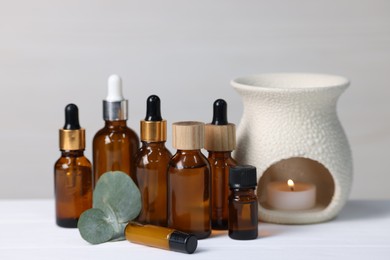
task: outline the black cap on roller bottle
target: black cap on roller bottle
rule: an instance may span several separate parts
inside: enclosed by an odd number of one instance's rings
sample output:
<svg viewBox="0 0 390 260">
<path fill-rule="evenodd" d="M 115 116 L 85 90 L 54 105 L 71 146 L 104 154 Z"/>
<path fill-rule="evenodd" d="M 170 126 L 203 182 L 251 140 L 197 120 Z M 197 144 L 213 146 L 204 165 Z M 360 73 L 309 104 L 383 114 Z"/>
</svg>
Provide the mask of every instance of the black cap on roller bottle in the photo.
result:
<svg viewBox="0 0 390 260">
<path fill-rule="evenodd" d="M 74 130 L 79 129 L 81 128 L 79 122 L 79 116 L 78 107 L 74 104 L 68 104 L 65 108 L 65 124 L 63 128 L 63 129 L 70 130 Z"/>
<path fill-rule="evenodd" d="M 226 125 L 228 124 L 227 115 L 227 104 L 225 100 L 221 99 L 218 99 L 214 102 L 213 107 L 213 116 L 212 123 L 210 124 L 217 125 Z"/>
<path fill-rule="evenodd" d="M 148 97 L 147 102 L 147 110 L 146 114 L 145 121 L 162 121 L 161 112 L 161 104 L 160 99 L 159 97 L 155 95 L 152 95 Z"/>
<path fill-rule="evenodd" d="M 242 165 L 240 166 L 235 166 L 230 168 L 229 173 L 229 187 L 234 188 L 251 188 L 256 187 L 257 184 L 256 167 L 249 165 Z"/>
<path fill-rule="evenodd" d="M 198 242 L 196 236 L 182 232 L 178 231 L 173 231 L 175 232 L 172 232 L 169 238 L 169 246 L 171 250 L 191 254 L 196 250 Z"/>
</svg>

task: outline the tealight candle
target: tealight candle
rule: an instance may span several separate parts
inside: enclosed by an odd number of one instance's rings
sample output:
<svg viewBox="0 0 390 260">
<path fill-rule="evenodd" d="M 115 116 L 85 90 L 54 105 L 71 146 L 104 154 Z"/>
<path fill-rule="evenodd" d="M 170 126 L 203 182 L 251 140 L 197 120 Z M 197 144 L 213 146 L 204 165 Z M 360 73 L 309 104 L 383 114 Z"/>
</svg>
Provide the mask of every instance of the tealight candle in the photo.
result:
<svg viewBox="0 0 390 260">
<path fill-rule="evenodd" d="M 298 182 L 299 183 L 295 183 L 290 179 L 286 182 L 272 182 L 268 183 L 266 190 L 267 190 L 267 202 L 273 209 L 284 210 L 302 210 L 309 209 L 315 206 L 316 200 L 316 187 L 314 184 Z"/>
</svg>

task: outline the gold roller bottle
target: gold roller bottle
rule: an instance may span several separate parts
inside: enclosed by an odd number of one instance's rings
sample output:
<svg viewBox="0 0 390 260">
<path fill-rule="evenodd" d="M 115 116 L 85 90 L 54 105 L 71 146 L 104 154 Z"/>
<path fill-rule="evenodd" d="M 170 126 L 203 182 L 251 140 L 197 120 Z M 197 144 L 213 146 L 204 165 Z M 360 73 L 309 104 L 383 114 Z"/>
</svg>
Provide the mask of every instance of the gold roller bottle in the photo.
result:
<svg viewBox="0 0 390 260">
<path fill-rule="evenodd" d="M 229 175 L 229 169 L 233 166 L 237 165 L 236 161 L 231 157 L 231 153 L 235 148 L 236 141 L 235 132 L 235 125 L 227 122 L 227 103 L 222 99 L 217 99 L 213 105 L 213 118 L 211 124 L 205 124 L 205 143 L 204 148 L 209 152 L 208 159 L 211 168 L 212 198 L 212 228 L 219 230 L 228 230 L 228 217 Z"/>
<path fill-rule="evenodd" d="M 77 106 L 73 104 L 68 104 L 65 109 L 65 126 L 59 130 L 61 156 L 55 164 L 54 169 L 55 198 L 56 218 L 56 224 L 62 227 L 74 228 L 77 227 L 77 223 L 80 215 L 86 210 L 92 207 L 92 169 L 91 164 L 88 159 L 84 156 L 85 142 L 85 130 L 79 126 L 78 110 Z"/>
<path fill-rule="evenodd" d="M 152 225 L 143 225 L 139 223 L 134 222 L 130 222 L 125 229 L 125 236 L 127 240 L 131 242 L 163 249 L 185 253 L 192 254 L 196 250 L 198 242 L 197 238 L 194 235 L 178 231 L 174 229 Z"/>
<path fill-rule="evenodd" d="M 211 207 L 210 203 L 211 195 L 211 190 L 210 167 L 207 158 L 201 153 L 204 143 L 204 123 L 198 122 L 178 122 L 173 124 L 172 133 L 173 131 L 173 147 L 177 149 L 176 153 L 171 159 L 169 163 L 168 174 L 168 226 L 185 232 L 194 234 L 198 239 L 208 238 L 211 233 Z"/>
<path fill-rule="evenodd" d="M 136 161 L 136 177 L 135 181 L 141 193 L 142 201 L 142 209 L 137 222 L 151 224 L 161 226 L 167 226 L 167 170 L 169 161 L 172 156 L 165 145 L 167 128 L 166 121 L 161 118 L 161 105 L 160 98 L 155 95 L 150 95 L 147 100 L 147 111 L 145 119 L 140 122 L 141 141 L 142 145 L 137 154 Z"/>
<path fill-rule="evenodd" d="M 95 186 L 100 176 L 106 172 L 111 171 L 121 171 L 127 173 L 134 181 L 135 177 L 135 158 L 139 145 L 139 140 L 137 134 L 127 126 L 126 122 L 128 118 L 128 101 L 124 99 L 122 92 L 122 82 L 120 77 L 116 75 L 111 75 L 108 80 L 108 96 L 103 102 L 103 118 L 105 121 L 105 126 L 95 134 L 93 141 L 93 159 L 94 181 Z"/>
</svg>

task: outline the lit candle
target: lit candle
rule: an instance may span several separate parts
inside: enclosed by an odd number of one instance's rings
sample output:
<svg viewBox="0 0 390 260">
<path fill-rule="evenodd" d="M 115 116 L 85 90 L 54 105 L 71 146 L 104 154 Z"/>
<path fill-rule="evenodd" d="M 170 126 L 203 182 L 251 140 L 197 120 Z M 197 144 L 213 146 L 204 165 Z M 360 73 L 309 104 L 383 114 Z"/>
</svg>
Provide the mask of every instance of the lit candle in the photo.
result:
<svg viewBox="0 0 390 260">
<path fill-rule="evenodd" d="M 272 182 L 268 183 L 267 188 L 267 202 L 273 209 L 286 210 L 302 210 L 309 209 L 315 206 L 316 200 L 316 187 L 314 184 L 297 182 L 295 184 L 293 180 L 290 179 L 286 182 Z"/>
</svg>

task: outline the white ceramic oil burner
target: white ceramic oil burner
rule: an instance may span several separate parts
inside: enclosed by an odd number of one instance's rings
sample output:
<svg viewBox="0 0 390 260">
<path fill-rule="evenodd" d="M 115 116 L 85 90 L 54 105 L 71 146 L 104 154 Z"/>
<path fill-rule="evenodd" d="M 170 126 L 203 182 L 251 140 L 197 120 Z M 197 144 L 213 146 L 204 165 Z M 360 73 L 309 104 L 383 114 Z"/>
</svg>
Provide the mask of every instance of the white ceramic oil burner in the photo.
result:
<svg viewBox="0 0 390 260">
<path fill-rule="evenodd" d="M 258 181 L 259 219 L 268 222 L 288 224 L 301 224 L 322 222 L 334 218 L 346 203 L 350 191 L 352 179 L 352 161 L 350 148 L 346 136 L 337 116 L 336 107 L 338 98 L 349 85 L 349 80 L 340 76 L 317 74 L 285 73 L 281 74 L 263 74 L 238 78 L 230 82 L 243 99 L 244 109 L 242 118 L 237 131 L 237 147 L 234 156 L 240 164 L 250 164 L 257 167 Z"/>
</svg>

